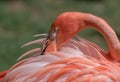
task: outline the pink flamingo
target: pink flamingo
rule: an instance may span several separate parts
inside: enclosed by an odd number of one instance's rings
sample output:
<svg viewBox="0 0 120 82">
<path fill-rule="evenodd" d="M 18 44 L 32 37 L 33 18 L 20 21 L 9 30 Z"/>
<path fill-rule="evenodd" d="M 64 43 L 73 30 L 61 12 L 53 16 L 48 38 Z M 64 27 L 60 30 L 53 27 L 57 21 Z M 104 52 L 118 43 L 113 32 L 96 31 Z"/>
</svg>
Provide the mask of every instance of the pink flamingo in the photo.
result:
<svg viewBox="0 0 120 82">
<path fill-rule="evenodd" d="M 53 23 L 49 31 L 47 38 L 42 38 L 28 43 L 22 46 L 27 46 L 33 44 L 39 44 L 43 42 L 44 42 L 43 47 L 42 49 L 38 48 L 29 51 L 22 55 L 18 60 L 28 55 L 30 55 L 30 57 L 20 61 L 11 68 L 3 79 L 2 82 L 120 82 L 120 63 L 119 65 L 120 57 L 120 43 L 115 33 L 111 27 L 101 18 L 90 14 L 78 12 L 65 12 L 57 17 Z M 108 46 L 108 52 L 105 51 L 100 48 L 96 45 L 77 36 L 74 35 L 88 26 L 89 26 L 97 30 L 102 34 L 106 41 Z M 46 36 L 46 34 L 41 34 L 39 35 L 35 35 L 38 36 Z M 76 36 L 75 37 L 75 38 L 72 37 Z"/>
</svg>

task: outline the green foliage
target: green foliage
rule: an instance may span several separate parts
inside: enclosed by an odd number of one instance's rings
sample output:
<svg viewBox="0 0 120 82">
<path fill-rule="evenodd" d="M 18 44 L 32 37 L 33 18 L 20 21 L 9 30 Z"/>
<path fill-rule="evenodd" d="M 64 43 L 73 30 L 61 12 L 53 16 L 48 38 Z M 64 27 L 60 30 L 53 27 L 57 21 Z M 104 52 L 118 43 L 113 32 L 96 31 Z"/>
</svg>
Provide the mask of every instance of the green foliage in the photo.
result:
<svg viewBox="0 0 120 82">
<path fill-rule="evenodd" d="M 26 51 L 30 49 L 36 47 L 34 46 L 30 46 L 30 48 L 26 48 L 20 49 L 20 46 L 26 42 L 33 40 L 32 36 L 35 34 L 42 33 L 47 33 L 50 26 L 56 16 L 63 12 L 68 11 L 78 11 L 91 13 L 101 17 L 105 19 L 113 28 L 117 33 L 120 37 L 120 26 L 119 28 L 120 21 L 119 17 L 120 13 L 120 9 L 119 11 L 120 5 L 119 6 L 120 1 L 118 0 L 97 0 L 99 1 L 91 0 L 92 1 L 86 0 L 0 0 L 0 70 L 7 69 L 11 67 L 15 62 L 16 64 L 16 59 L 22 54 Z M 80 36 L 90 40 L 101 46 L 104 49 L 106 49 L 106 44 L 101 35 L 96 31 L 92 29 L 87 29 L 78 34 L 80 35 Z"/>
</svg>

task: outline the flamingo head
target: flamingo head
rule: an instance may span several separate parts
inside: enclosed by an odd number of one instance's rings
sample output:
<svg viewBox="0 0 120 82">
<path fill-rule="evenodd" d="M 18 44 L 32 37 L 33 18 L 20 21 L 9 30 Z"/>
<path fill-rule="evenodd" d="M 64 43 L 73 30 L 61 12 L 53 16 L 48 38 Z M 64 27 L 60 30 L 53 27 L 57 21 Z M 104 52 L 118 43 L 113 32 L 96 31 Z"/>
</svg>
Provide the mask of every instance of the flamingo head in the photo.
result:
<svg viewBox="0 0 120 82">
<path fill-rule="evenodd" d="M 80 13 L 74 12 L 66 12 L 62 14 L 57 17 L 53 23 L 49 31 L 48 36 L 45 42 L 45 46 L 44 51 L 46 47 L 47 51 L 51 51 L 52 50 L 50 49 L 54 49 L 52 51 L 55 51 L 57 50 L 63 45 L 70 39 L 80 31 L 78 30 L 81 30 L 84 26 L 85 28 L 85 23 L 82 18 L 83 18 L 81 14 L 80 16 Z"/>
</svg>

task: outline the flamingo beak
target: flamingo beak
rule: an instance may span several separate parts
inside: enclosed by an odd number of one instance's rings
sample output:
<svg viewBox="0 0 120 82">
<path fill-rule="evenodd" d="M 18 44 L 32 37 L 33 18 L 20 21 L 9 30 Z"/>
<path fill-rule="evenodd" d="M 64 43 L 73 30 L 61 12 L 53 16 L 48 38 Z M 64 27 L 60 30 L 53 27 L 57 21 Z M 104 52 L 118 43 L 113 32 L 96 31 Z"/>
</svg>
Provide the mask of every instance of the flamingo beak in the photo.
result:
<svg viewBox="0 0 120 82">
<path fill-rule="evenodd" d="M 46 50 L 50 45 L 50 44 L 55 43 L 56 45 L 56 32 L 49 32 L 48 36 L 43 44 L 43 47 L 41 49 L 41 55 L 44 55 L 44 53 Z"/>
<path fill-rule="evenodd" d="M 44 43 L 42 48 L 41 49 L 41 55 L 44 55 L 44 53 L 49 45 L 51 44 L 53 40 L 51 40 L 48 38 L 47 38 Z"/>
</svg>

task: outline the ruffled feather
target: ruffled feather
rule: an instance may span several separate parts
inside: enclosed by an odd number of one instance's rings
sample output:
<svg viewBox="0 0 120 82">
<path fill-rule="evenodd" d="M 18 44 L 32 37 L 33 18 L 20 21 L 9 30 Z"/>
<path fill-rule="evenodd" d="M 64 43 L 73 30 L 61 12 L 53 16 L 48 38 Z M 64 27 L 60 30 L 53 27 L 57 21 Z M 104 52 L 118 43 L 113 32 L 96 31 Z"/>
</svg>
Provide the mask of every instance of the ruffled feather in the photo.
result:
<svg viewBox="0 0 120 82">
<path fill-rule="evenodd" d="M 11 68 L 8 73 L 5 77 L 2 82 L 78 82 L 90 82 L 88 81 L 94 82 L 98 82 L 96 81 L 103 82 L 119 82 L 120 80 L 119 75 L 120 77 L 120 70 L 119 63 L 115 62 L 112 62 L 107 59 L 106 56 L 103 56 L 107 53 L 94 44 L 81 38 L 77 36 L 77 41 L 76 39 L 72 39 L 63 46 L 60 48 L 58 52 L 46 52 L 45 55 L 40 55 L 40 50 L 40 48 L 37 48 L 29 51 L 22 55 L 19 59 L 29 55 L 32 55 L 20 61 Z M 25 46 L 30 44 L 39 43 L 39 41 L 41 45 L 41 40 L 44 40 L 42 39 L 38 39 L 38 40 L 31 42 L 25 45 Z M 39 55 L 35 55 L 38 54 L 39 54 Z"/>
</svg>

